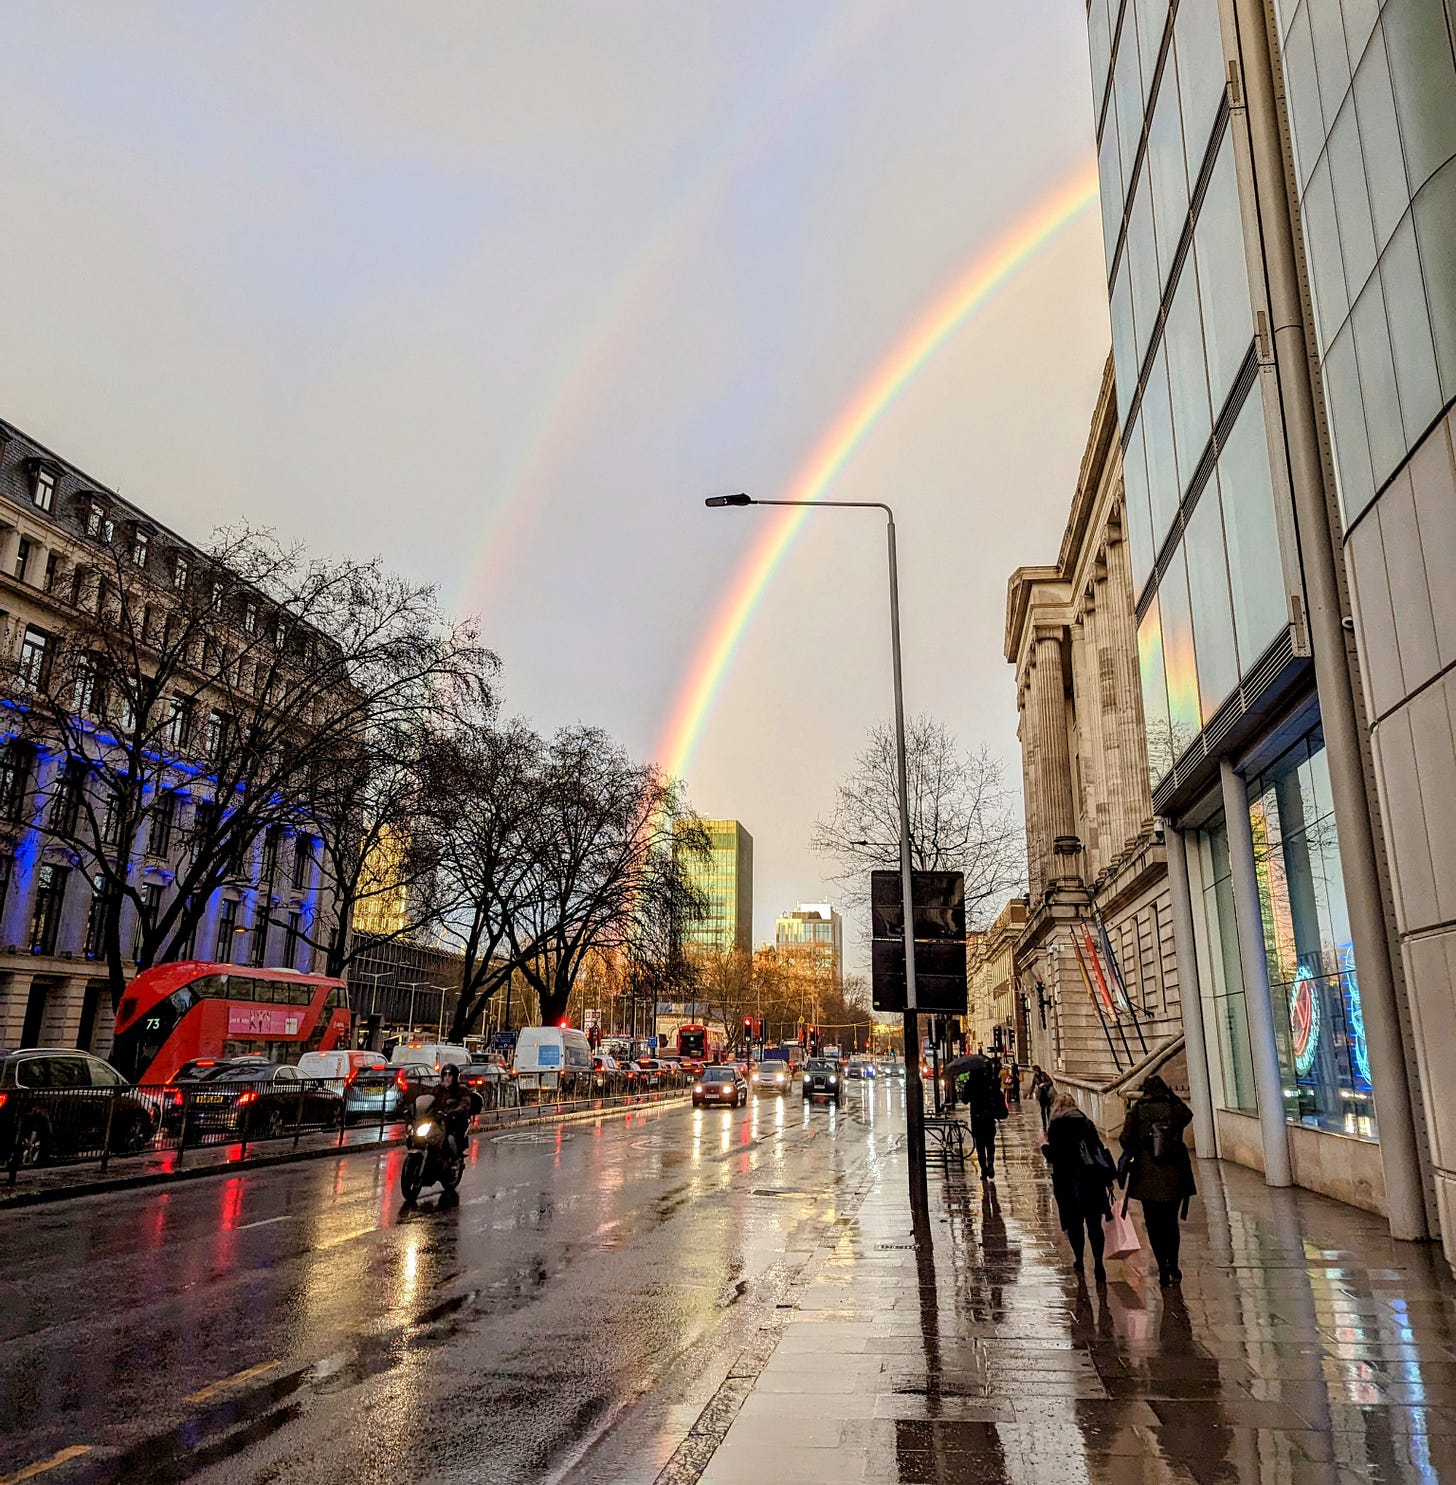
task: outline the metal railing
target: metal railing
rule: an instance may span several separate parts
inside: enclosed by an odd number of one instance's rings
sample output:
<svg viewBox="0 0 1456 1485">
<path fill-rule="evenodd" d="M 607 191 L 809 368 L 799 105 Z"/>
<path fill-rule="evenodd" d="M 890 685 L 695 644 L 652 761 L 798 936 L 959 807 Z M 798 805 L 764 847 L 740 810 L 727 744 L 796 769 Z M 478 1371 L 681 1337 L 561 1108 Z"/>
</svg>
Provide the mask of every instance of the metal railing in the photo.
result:
<svg viewBox="0 0 1456 1485">
<path fill-rule="evenodd" d="M 182 1165 L 189 1150 L 226 1145 L 238 1159 L 246 1159 L 251 1147 L 289 1141 L 296 1150 L 302 1135 L 337 1131 L 337 1145 L 344 1146 L 349 1128 L 376 1128 L 380 1138 L 406 1121 L 416 1096 L 433 1091 L 433 1083 L 370 1078 L 366 1075 L 355 1079 L 207 1081 L 107 1088 L 0 1089 L 0 1157 L 12 1188 L 24 1172 L 50 1166 L 98 1163 L 104 1172 L 115 1162 L 148 1155 L 173 1154 L 169 1169 Z M 475 1115 L 568 1113 L 628 1105 L 687 1090 L 693 1080 L 685 1074 L 664 1071 L 659 1074 L 630 1076 L 619 1072 L 570 1071 L 502 1077 L 466 1084 L 476 1103 Z"/>
</svg>

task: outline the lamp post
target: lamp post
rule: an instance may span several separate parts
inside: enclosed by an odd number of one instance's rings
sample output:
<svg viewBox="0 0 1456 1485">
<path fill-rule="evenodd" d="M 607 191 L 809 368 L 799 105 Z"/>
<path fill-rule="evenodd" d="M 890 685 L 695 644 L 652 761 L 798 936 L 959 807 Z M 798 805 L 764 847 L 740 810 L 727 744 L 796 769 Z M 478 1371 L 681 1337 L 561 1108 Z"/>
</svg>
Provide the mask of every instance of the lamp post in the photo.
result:
<svg viewBox="0 0 1456 1485">
<path fill-rule="evenodd" d="M 884 511 L 887 524 L 889 595 L 898 797 L 900 867 L 905 958 L 906 1001 L 903 1019 L 903 1041 L 906 1070 L 907 1150 L 909 1161 L 909 1192 L 912 1215 L 919 1231 L 928 1221 L 928 1199 L 925 1168 L 924 1095 L 921 1081 L 917 991 L 913 929 L 913 885 L 905 730 L 895 522 L 892 509 L 883 502 L 756 500 L 744 493 L 708 498 L 705 503 L 709 508 L 757 505 Z"/>
<path fill-rule="evenodd" d="M 381 980 L 389 978 L 395 971 L 388 969 L 376 972 L 359 971 L 351 968 L 349 972 L 350 982 L 355 978 L 371 978 L 371 1005 L 368 1019 L 372 1022 L 377 1013 L 377 997 L 378 985 Z M 373 1039 L 371 1030 L 371 1040 Z"/>
</svg>

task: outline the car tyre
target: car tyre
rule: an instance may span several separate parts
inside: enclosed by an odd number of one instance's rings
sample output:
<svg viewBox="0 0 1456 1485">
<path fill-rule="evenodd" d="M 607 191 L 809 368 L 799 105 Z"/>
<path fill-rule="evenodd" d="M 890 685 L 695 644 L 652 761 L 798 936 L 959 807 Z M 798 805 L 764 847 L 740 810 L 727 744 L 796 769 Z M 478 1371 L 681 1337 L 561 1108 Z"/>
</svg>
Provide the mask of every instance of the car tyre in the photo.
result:
<svg viewBox="0 0 1456 1485">
<path fill-rule="evenodd" d="M 45 1164 L 49 1158 L 50 1130 L 42 1119 L 32 1119 L 24 1125 L 16 1136 L 19 1147 L 19 1163 L 22 1168 L 32 1169 Z"/>
</svg>

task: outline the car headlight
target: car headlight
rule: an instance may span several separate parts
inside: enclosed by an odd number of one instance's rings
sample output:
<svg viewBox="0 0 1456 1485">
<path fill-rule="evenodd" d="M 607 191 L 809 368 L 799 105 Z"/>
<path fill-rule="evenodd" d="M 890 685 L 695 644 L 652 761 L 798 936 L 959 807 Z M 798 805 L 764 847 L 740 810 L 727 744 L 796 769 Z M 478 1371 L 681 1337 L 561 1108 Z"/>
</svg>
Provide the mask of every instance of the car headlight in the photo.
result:
<svg viewBox="0 0 1456 1485">
<path fill-rule="evenodd" d="M 693 1091 L 700 1094 L 703 1090 L 703 1085 L 700 1083 L 694 1085 Z"/>
<path fill-rule="evenodd" d="M 831 1086 L 836 1085 L 838 1080 L 836 1076 L 832 1076 L 828 1078 L 828 1082 Z"/>
<path fill-rule="evenodd" d="M 416 1134 L 427 1137 L 433 1133 L 434 1126 L 431 1120 L 426 1119 L 416 1126 Z"/>
</svg>

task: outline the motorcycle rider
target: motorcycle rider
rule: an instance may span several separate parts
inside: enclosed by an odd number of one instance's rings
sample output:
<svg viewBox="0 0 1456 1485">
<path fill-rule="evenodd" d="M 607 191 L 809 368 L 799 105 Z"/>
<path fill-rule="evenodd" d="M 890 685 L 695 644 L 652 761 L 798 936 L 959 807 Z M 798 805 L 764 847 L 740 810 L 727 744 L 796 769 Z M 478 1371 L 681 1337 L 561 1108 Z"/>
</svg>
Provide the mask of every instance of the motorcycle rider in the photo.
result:
<svg viewBox="0 0 1456 1485">
<path fill-rule="evenodd" d="M 458 1070 L 453 1064 L 447 1064 L 441 1069 L 440 1082 L 434 1093 L 433 1115 L 439 1119 L 446 1131 L 447 1142 L 452 1156 L 464 1152 L 465 1136 L 473 1110 L 473 1101 L 469 1090 L 460 1080 Z"/>
</svg>

